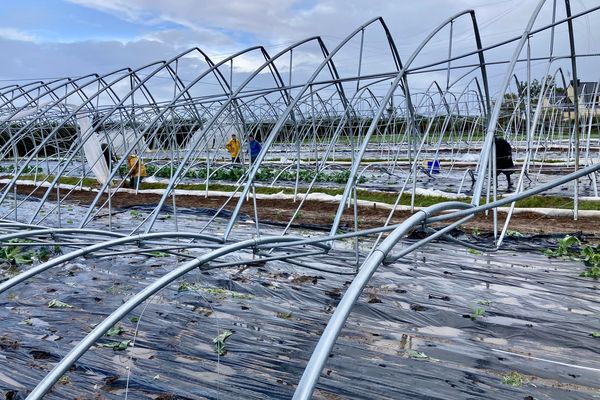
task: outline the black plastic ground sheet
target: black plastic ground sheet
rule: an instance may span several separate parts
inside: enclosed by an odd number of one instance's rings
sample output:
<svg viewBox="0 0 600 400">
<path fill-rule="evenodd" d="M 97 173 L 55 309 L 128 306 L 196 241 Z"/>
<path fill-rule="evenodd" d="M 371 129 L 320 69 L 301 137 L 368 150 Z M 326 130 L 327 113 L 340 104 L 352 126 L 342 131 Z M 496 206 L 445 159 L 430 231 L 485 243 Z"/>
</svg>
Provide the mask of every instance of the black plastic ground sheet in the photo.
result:
<svg viewBox="0 0 600 400">
<path fill-rule="evenodd" d="M 486 254 L 474 254 L 452 243 L 434 243 L 395 263 L 379 268 L 355 307 L 323 370 L 314 399 L 600 399 L 600 339 L 591 334 L 600 331 L 598 282 L 578 275 L 585 268 L 580 262 L 548 258 L 539 251 L 553 240 L 531 238 L 509 239 L 507 250 Z M 199 399 L 289 399 L 324 328 L 353 277 L 306 270 L 281 262 L 270 262 L 261 267 L 192 272 L 142 304 L 76 362 L 45 399 Z M 24 398 L 54 365 L 99 322 L 131 296 L 182 262 L 174 257 L 130 256 L 80 259 L 46 272 L 0 295 L 0 391 L 6 399 Z M 307 257 L 304 261 L 329 267 L 326 257 Z M 73 307 L 49 308 L 48 303 L 55 299 Z M 232 332 L 217 349 L 215 341 L 227 331 Z"/>
</svg>

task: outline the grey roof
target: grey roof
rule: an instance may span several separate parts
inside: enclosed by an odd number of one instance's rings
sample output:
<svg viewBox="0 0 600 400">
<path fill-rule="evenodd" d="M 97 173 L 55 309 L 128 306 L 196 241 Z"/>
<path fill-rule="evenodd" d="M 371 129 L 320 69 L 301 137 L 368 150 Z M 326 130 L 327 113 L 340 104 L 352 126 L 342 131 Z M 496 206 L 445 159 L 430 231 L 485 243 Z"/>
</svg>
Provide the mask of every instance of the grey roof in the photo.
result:
<svg viewBox="0 0 600 400">
<path fill-rule="evenodd" d="M 593 104 L 595 98 L 597 98 L 600 93 L 600 87 L 598 87 L 598 82 L 592 82 L 578 81 L 577 92 L 578 95 L 584 105 L 589 105 Z"/>
</svg>

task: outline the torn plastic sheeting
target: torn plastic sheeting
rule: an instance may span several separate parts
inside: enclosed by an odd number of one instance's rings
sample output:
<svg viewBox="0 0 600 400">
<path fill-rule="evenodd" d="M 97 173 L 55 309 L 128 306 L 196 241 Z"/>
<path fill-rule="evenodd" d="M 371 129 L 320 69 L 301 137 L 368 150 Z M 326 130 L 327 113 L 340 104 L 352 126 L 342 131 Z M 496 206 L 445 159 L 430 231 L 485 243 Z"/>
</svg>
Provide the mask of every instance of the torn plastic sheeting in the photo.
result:
<svg viewBox="0 0 600 400">
<path fill-rule="evenodd" d="M 356 399 L 511 399 L 518 398 L 589 399 L 599 388 L 598 372 L 499 353 L 497 349 L 575 365 L 599 366 L 598 340 L 589 334 L 600 329 L 594 316 L 600 311 L 594 280 L 580 278 L 581 263 L 544 257 L 540 252 L 553 238 L 509 240 L 507 249 L 494 254 L 469 254 L 465 249 L 446 243 L 431 244 L 397 263 L 380 268 L 359 300 L 324 370 L 316 395 Z M 120 352 L 94 346 L 67 374 L 70 383 L 56 384 L 48 399 L 101 396 L 122 399 L 127 375 L 128 356 L 132 355 L 129 394 L 131 398 L 166 396 L 195 399 L 206 398 L 289 398 L 325 325 L 348 284 L 348 277 L 290 267 L 282 262 L 272 262 L 260 268 L 239 268 L 201 273 L 197 270 L 152 298 L 120 323 L 128 332 L 99 341 L 133 339 L 137 316 L 140 326 L 134 346 Z M 1 355 L 10 362 L 0 362 L 0 392 L 16 391 L 21 397 L 41 379 L 49 367 L 125 299 L 166 272 L 175 261 L 175 257 L 155 258 L 136 256 L 110 260 L 78 259 L 76 264 L 45 273 L 0 298 L 0 335 L 19 342 L 17 348 L 3 348 Z M 217 357 L 212 340 L 225 329 L 235 332 L 227 341 L 228 355 Z M 502 376 L 514 369 L 532 381 L 516 388 L 502 383 Z M 47 302 L 56 296 L 74 309 L 47 309 Z M 177 291 L 183 281 L 195 285 L 196 290 Z M 32 351 L 48 352 L 51 357 L 34 359 Z M 428 359 L 411 358 L 410 351 L 422 352 Z M 474 308 L 485 309 L 481 316 L 471 319 Z M 307 257 L 306 262 L 323 263 L 323 258 Z M 12 384 L 1 377 L 11 376 Z"/>
</svg>

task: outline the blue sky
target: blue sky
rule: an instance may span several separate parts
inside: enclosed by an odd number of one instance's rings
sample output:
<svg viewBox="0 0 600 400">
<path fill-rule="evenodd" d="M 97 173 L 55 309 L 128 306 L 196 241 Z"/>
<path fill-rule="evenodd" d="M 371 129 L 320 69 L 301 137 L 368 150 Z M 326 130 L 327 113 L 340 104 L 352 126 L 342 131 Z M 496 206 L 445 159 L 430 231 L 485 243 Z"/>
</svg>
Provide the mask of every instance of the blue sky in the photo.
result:
<svg viewBox="0 0 600 400">
<path fill-rule="evenodd" d="M 468 8 L 476 9 L 485 44 L 489 44 L 521 33 L 537 1 L 509 0 L 373 0 L 369 2 L 362 0 L 240 0 L 218 1 L 210 0 L 27 0 L 11 1 L 3 0 L 0 15 L 0 50 L 4 56 L 0 68 L 0 80 L 4 82 L 12 80 L 74 76 L 95 72 L 102 73 L 124 67 L 134 67 L 158 60 L 167 59 L 191 47 L 198 46 L 217 59 L 253 45 L 262 44 L 273 53 L 298 40 L 314 35 L 321 35 L 330 49 L 357 26 L 376 16 L 383 16 L 389 26 L 402 57 L 406 58 L 429 31 L 450 15 Z M 597 13 L 579 28 L 588 37 L 586 51 L 600 51 L 600 26 Z M 473 42 L 468 29 L 457 26 L 457 32 L 464 28 L 464 37 L 459 36 L 454 44 L 458 48 Z M 572 0 L 575 11 L 597 5 L 598 0 Z M 441 44 L 424 53 L 423 57 L 438 58 L 445 45 Z M 369 54 L 376 60 L 378 50 L 386 45 L 370 45 Z M 548 19 L 549 9 L 543 15 Z"/>
<path fill-rule="evenodd" d="M 129 21 L 116 15 L 88 7 L 66 1 L 54 0 L 20 0 L 12 2 L 5 2 L 2 6 L 2 12 L 0 16 L 0 26 L 22 32 L 41 42 L 73 42 L 89 40 L 129 40 L 159 30 L 183 28 L 176 24 L 157 20 L 153 22 L 143 23 L 136 21 Z"/>
</svg>

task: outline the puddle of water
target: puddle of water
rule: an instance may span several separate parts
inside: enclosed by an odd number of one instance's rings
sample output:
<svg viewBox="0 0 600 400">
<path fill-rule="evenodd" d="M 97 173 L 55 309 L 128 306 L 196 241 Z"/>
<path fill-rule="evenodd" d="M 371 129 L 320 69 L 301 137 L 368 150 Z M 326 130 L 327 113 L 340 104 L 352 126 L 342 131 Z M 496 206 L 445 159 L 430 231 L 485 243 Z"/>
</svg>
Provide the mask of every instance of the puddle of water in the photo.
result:
<svg viewBox="0 0 600 400">
<path fill-rule="evenodd" d="M 449 337 L 457 337 L 461 335 L 462 331 L 459 329 L 446 326 L 426 326 L 417 329 L 418 332 L 431 335 Z"/>
<path fill-rule="evenodd" d="M 213 346 L 207 343 L 198 342 L 192 347 L 200 351 L 205 352 L 213 352 L 214 350 Z"/>
<path fill-rule="evenodd" d="M 521 287 L 504 285 L 496 284 L 490 284 L 489 289 L 497 293 L 499 293 L 520 296 L 527 296 L 532 295 L 540 291 L 538 287 L 538 290 L 534 290 Z"/>
<path fill-rule="evenodd" d="M 580 309 L 558 305 L 553 303 L 554 304 L 541 304 L 540 306 L 544 308 L 551 309 L 558 309 L 580 315 L 595 315 L 595 313 L 591 311 Z"/>
<path fill-rule="evenodd" d="M 214 371 L 196 371 L 188 369 L 180 368 L 177 369 L 177 373 L 190 377 L 199 379 L 197 381 L 211 382 L 222 381 L 224 377 L 230 377 L 235 375 L 235 370 L 232 368 L 222 364 L 218 365 L 215 362 Z"/>
<path fill-rule="evenodd" d="M 127 349 L 127 354 L 135 358 L 142 359 L 150 359 L 156 356 L 157 352 L 154 350 L 146 348 L 136 347 L 131 347 Z"/>
<path fill-rule="evenodd" d="M 522 306 L 522 304 L 514 297 L 504 297 L 506 298 L 495 299 L 494 302 L 497 303 L 505 304 L 507 305 Z"/>
<path fill-rule="evenodd" d="M 486 322 L 491 323 L 508 326 L 533 326 L 537 325 L 537 324 L 527 320 L 518 319 L 509 317 L 501 316 L 486 316 Z"/>
<path fill-rule="evenodd" d="M 25 389 L 25 386 L 24 386 L 20 384 L 16 381 L 2 373 L 0 373 L 0 382 L 4 382 L 5 383 L 9 386 L 15 388 L 21 389 Z"/>
<path fill-rule="evenodd" d="M 424 341 L 411 335 L 402 334 L 399 340 L 381 339 L 375 340 L 367 346 L 375 352 L 391 355 L 396 355 L 403 352 L 407 350 L 415 349 L 424 346 Z"/>
</svg>

